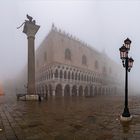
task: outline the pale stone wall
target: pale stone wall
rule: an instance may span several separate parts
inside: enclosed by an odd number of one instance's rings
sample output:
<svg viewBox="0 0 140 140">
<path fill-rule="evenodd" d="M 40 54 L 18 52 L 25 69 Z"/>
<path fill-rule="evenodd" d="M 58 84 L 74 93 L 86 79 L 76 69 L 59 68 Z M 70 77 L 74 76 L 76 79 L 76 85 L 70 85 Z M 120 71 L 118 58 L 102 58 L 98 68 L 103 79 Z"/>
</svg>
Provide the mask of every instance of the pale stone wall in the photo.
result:
<svg viewBox="0 0 140 140">
<path fill-rule="evenodd" d="M 44 65 L 48 65 L 56 62 L 57 63 L 61 63 L 63 64 L 75 66 L 81 68 L 86 69 L 97 72 L 98 73 L 102 73 L 103 71 L 103 67 L 106 67 L 106 70 L 107 74 L 112 75 L 112 76 L 117 75 L 118 71 L 118 64 L 117 64 L 111 60 L 104 54 L 97 51 L 96 50 L 89 47 L 77 40 L 75 40 L 71 37 L 69 37 L 62 33 L 57 31 L 58 30 L 51 30 L 51 31 L 48 36 L 44 40 L 36 52 L 36 60 L 40 61 L 39 62 L 39 67 L 35 67 L 38 69 L 42 66 Z M 69 48 L 71 52 L 71 61 L 65 59 L 65 51 L 68 47 Z M 87 58 L 87 65 L 83 65 L 82 62 L 82 57 L 84 54 Z M 45 51 L 47 54 L 47 59 L 45 62 L 44 58 L 44 55 Z M 95 67 L 95 61 L 98 61 L 98 69 L 96 68 Z"/>
<path fill-rule="evenodd" d="M 58 95 L 58 91 L 60 90 L 62 96 L 66 95 L 66 89 L 70 91 L 70 95 L 81 95 L 81 92 L 83 92 L 82 95 L 91 95 L 104 94 L 116 92 L 116 89 L 121 89 L 122 70 L 118 64 L 113 61 L 105 54 L 99 52 L 71 36 L 61 31 L 56 29 L 56 27 L 53 27 L 36 52 L 36 82 L 37 92 L 41 93 L 45 93 L 49 95 Z M 69 49 L 71 53 L 71 60 L 65 59 L 65 49 Z M 82 56 L 85 55 L 87 59 L 87 64 L 82 64 Z M 98 68 L 94 65 L 98 60 Z M 57 71 L 58 73 L 57 77 L 56 75 Z"/>
<path fill-rule="evenodd" d="M 55 53 L 54 54 L 54 59 L 52 59 L 56 62 L 63 63 L 63 64 L 72 65 L 77 67 L 86 69 L 93 70 L 97 72 L 101 72 L 101 69 L 95 69 L 95 65 L 94 65 L 96 60 L 98 60 L 99 62 L 99 66 L 100 68 L 100 60 L 99 55 L 101 54 L 97 52 L 83 44 L 77 40 L 74 40 L 74 39 L 64 35 L 65 34 L 60 33 L 56 31 L 53 31 L 53 42 L 54 40 L 53 47 L 53 52 L 57 52 Z M 65 59 L 65 51 L 68 47 L 69 48 L 71 52 L 71 61 Z M 82 57 L 84 54 L 87 58 L 87 65 L 83 65 L 82 62 Z"/>
</svg>

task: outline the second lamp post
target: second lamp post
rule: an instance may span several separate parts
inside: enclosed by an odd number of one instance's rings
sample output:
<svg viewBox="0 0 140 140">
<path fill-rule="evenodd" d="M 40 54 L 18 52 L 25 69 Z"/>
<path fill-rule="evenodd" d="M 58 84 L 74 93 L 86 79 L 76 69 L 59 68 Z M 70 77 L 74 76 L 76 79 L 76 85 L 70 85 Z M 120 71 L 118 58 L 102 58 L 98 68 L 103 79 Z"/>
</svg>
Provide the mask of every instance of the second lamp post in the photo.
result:
<svg viewBox="0 0 140 140">
<path fill-rule="evenodd" d="M 120 51 L 120 57 L 122 60 L 123 67 L 125 68 L 125 105 L 124 110 L 121 116 L 121 120 L 124 121 L 130 121 L 132 119 L 132 115 L 131 117 L 128 106 L 128 71 L 129 73 L 133 65 L 134 60 L 130 57 L 129 59 L 128 54 L 128 53 L 130 49 L 131 41 L 128 37 L 125 41 L 124 39 L 124 42 L 123 46 L 119 49 Z"/>
</svg>

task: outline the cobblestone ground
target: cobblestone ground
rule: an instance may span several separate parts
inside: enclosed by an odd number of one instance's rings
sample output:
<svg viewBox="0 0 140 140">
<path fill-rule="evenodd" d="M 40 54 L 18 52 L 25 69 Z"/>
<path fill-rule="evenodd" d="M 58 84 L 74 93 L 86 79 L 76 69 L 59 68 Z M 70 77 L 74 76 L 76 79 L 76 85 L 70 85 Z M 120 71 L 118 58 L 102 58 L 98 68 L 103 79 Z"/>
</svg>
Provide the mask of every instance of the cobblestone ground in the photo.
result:
<svg viewBox="0 0 140 140">
<path fill-rule="evenodd" d="M 40 103 L 36 101 L 17 101 L 13 98 L 8 98 L 4 97 L 0 97 L 0 128 L 2 128 L 2 131 L 0 131 L 0 140 L 139 140 L 140 138 L 140 96 L 133 96 L 129 97 L 129 107 L 130 111 L 133 116 L 133 120 L 128 124 L 121 124 L 119 118 L 119 117 L 123 110 L 124 97 L 116 96 L 98 96 L 90 98 L 83 98 L 51 99 L 45 100 Z"/>
</svg>

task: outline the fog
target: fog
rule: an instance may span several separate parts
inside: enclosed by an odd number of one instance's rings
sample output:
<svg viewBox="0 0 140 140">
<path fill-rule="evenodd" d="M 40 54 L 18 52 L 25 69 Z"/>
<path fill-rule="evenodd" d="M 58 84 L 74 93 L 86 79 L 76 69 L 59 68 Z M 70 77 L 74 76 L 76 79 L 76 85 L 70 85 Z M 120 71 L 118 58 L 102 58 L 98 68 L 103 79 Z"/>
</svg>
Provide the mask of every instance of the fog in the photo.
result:
<svg viewBox="0 0 140 140">
<path fill-rule="evenodd" d="M 134 88 L 140 86 L 136 84 L 140 82 L 139 72 L 140 66 L 139 56 L 140 48 L 139 49 L 140 43 L 140 8 L 140 1 L 130 0 L 121 0 L 123 1 L 113 0 L 65 0 L 17 0 L 10 1 L 6 0 L 4 1 L 0 0 L 0 15 L 1 19 L 0 28 L 0 66 L 0 81 L 4 81 L 6 79 L 12 79 L 16 77 L 24 68 L 27 62 L 27 40 L 26 35 L 22 33 L 22 28 L 18 29 L 16 28 L 25 21 L 27 13 L 32 16 L 41 27 L 36 36 L 36 49 L 47 34 L 51 28 L 52 22 L 57 27 L 79 38 L 88 44 L 89 44 L 101 52 L 104 51 L 110 58 L 114 60 L 121 65 L 121 61 L 119 57 L 119 49 L 122 45 L 124 40 L 128 37 L 132 40 L 132 45 L 130 51 L 130 56 L 132 56 L 134 60 L 134 66 L 129 74 L 131 80 L 130 82 L 131 84 L 135 83 Z"/>
</svg>

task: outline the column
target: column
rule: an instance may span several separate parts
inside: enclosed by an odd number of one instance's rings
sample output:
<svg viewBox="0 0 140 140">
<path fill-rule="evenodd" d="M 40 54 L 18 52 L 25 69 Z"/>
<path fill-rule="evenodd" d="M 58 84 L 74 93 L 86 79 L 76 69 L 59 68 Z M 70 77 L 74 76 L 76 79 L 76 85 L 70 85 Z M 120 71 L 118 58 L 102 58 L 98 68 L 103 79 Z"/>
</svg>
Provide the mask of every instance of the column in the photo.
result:
<svg viewBox="0 0 140 140">
<path fill-rule="evenodd" d="M 35 93 L 35 54 L 34 45 L 35 35 L 39 29 L 40 27 L 40 26 L 35 24 L 35 20 L 32 21 L 32 17 L 31 17 L 27 15 L 27 18 L 30 20 L 25 20 L 23 32 L 24 33 L 27 35 L 28 43 L 28 85 L 27 94 L 32 95 L 36 94 Z"/>
<path fill-rule="evenodd" d="M 62 95 L 64 98 L 64 91 L 65 85 L 62 85 Z"/>
<path fill-rule="evenodd" d="M 77 96 L 79 96 L 79 86 L 77 84 Z"/>
<path fill-rule="evenodd" d="M 72 95 L 72 85 L 70 85 L 70 98 Z"/>
<path fill-rule="evenodd" d="M 55 91 L 56 87 L 54 83 L 52 86 L 52 96 L 55 97 Z"/>
</svg>

